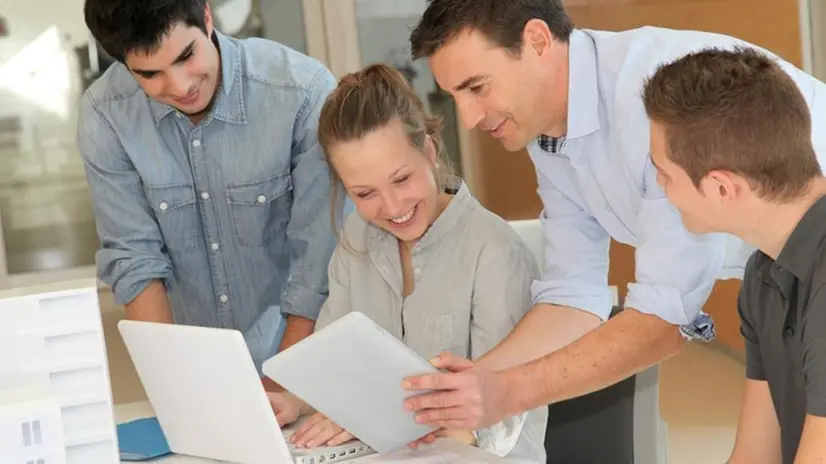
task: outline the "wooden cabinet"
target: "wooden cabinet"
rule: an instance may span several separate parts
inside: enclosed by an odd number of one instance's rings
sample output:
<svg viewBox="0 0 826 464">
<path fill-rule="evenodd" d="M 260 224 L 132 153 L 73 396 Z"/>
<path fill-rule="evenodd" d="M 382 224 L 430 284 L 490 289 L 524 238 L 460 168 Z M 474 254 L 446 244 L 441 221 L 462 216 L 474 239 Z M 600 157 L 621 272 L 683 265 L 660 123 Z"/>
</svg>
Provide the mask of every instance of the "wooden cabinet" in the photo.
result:
<svg viewBox="0 0 826 464">
<path fill-rule="evenodd" d="M 796 65 L 802 66 L 802 50 L 798 6 L 796 0 L 567 0 L 565 4 L 577 27 L 607 30 L 622 30 L 648 25 L 723 33 L 741 38 L 770 50 Z M 485 134 L 473 132 L 475 154 L 464 163 L 472 163 L 474 192 L 484 205 L 507 219 L 536 217 L 541 208 L 532 164 L 526 152 L 511 153 L 503 149 L 499 143 Z M 718 282 L 705 309 L 715 320 L 718 333 L 717 342 L 737 353 L 742 353 L 743 346 L 736 309 L 736 296 L 739 289 L 739 280 Z M 634 252 L 631 248 L 613 243 L 611 251 L 610 285 L 619 285 L 621 298 L 625 295 L 627 283 L 634 280 Z"/>
</svg>

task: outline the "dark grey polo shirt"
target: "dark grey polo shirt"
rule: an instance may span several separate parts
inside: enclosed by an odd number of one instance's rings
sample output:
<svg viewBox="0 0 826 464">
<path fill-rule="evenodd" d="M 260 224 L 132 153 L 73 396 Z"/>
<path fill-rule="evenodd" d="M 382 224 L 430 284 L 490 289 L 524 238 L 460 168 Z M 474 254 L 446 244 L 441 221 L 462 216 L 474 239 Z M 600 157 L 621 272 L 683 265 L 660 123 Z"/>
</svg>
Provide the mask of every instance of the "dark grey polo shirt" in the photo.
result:
<svg viewBox="0 0 826 464">
<path fill-rule="evenodd" d="M 757 250 L 748 261 L 738 303 L 741 320 L 741 331 L 746 340 L 747 378 L 768 381 L 781 429 L 783 464 L 792 464 L 798 448 L 806 415 L 826 416 L 826 288 L 826 196 L 812 206 L 795 228 L 776 261 Z"/>
</svg>

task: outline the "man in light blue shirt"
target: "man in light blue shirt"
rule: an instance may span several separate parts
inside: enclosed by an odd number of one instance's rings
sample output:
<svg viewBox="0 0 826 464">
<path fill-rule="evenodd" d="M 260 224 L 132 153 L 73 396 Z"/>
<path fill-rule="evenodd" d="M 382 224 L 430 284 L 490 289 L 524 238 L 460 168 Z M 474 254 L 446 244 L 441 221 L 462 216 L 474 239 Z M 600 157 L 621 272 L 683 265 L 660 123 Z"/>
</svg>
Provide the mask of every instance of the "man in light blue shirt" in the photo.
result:
<svg viewBox="0 0 826 464">
<path fill-rule="evenodd" d="M 261 39 L 236 40 L 213 30 L 211 11 L 204 0 L 86 0 L 86 23 L 104 50 L 117 60 L 82 96 L 77 136 L 93 198 L 101 247 L 97 257 L 100 278 L 111 286 L 117 303 L 125 305 L 127 318 L 236 329 L 244 334 L 256 364 L 310 334 L 328 291 L 327 266 L 336 242 L 329 222 L 329 172 L 316 136 L 318 112 L 336 81 L 319 62 L 274 42 Z"/>
<path fill-rule="evenodd" d="M 511 151 L 527 148 L 537 172 L 546 250 L 544 276 L 532 286 L 534 308 L 503 342 L 475 365 L 447 354 L 433 363 L 460 372 L 407 379 L 410 390 L 435 388 L 438 392 L 412 398 L 406 407 L 419 412 L 418 419 L 431 425 L 473 430 L 519 412 L 593 392 L 628 377 L 679 352 L 687 339 L 709 340 L 714 337 L 713 322 L 701 311 L 717 279 L 740 278 L 751 249 L 729 234 L 694 235 L 688 232 L 656 181 L 656 170 L 649 157 L 649 123 L 640 95 L 645 81 L 663 63 L 705 47 L 732 48 L 746 43 L 723 35 L 648 27 L 620 32 L 575 29 L 560 0 L 522 0 L 515 2 L 468 0 L 432 0 L 411 38 L 414 56 L 428 58 L 438 84 L 453 95 L 465 126 L 487 131 Z M 607 282 L 609 239 L 636 247 L 636 281 L 629 285 L 624 311 L 608 320 L 612 304 Z M 812 112 L 813 127 L 826 127 L 826 85 L 779 59 L 802 92 Z M 815 131 L 813 143 L 822 160 L 826 153 L 826 131 Z"/>
</svg>

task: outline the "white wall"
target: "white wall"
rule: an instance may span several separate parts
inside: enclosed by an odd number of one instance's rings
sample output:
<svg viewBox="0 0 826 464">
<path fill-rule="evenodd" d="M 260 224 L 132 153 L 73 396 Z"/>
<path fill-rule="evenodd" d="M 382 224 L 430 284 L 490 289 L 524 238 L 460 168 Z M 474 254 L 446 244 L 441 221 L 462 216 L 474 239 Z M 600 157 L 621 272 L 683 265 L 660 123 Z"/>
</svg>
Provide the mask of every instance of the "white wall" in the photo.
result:
<svg viewBox="0 0 826 464">
<path fill-rule="evenodd" d="M 73 48 L 89 40 L 89 34 L 83 19 L 83 0 L 0 0 L 0 13 L 6 18 L 9 36 L 0 38 L 0 114 L 20 117 L 25 121 L 39 121 L 45 125 L 50 114 L 58 114 L 62 121 L 71 116 L 70 108 L 79 82 L 79 74 Z M 22 149 L 29 149 L 34 140 L 29 133 L 29 122 L 23 122 Z M 32 7 L 32 1 L 36 2 L 37 9 Z"/>
<path fill-rule="evenodd" d="M 0 45 L 9 40 L 32 40 L 50 26 L 55 25 L 65 34 L 70 43 L 76 45 L 88 40 L 88 35 L 83 18 L 83 0 L 0 0 L 0 13 L 8 20 L 9 36 L 0 40 Z"/>
</svg>

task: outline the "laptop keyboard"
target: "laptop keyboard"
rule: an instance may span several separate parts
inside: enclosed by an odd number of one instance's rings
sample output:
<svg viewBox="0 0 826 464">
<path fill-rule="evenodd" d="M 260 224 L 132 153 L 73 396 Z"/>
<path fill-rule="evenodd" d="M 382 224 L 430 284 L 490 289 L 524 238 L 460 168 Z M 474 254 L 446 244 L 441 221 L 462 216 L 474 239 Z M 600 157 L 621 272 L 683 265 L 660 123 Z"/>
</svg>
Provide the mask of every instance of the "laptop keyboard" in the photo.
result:
<svg viewBox="0 0 826 464">
<path fill-rule="evenodd" d="M 295 427 L 289 427 L 283 428 L 282 432 L 290 452 L 294 458 L 295 464 L 324 464 L 334 462 L 339 462 L 375 453 L 374 450 L 369 446 L 357 440 L 353 440 L 345 444 L 333 447 L 305 448 L 299 448 L 290 443 L 290 439 L 294 433 Z"/>
<path fill-rule="evenodd" d="M 357 441 L 334 447 L 324 447 L 312 449 L 298 448 L 288 442 L 289 449 L 296 463 L 297 464 L 322 464 L 334 462 L 339 462 L 375 453 L 370 447 L 358 441 Z"/>
</svg>

